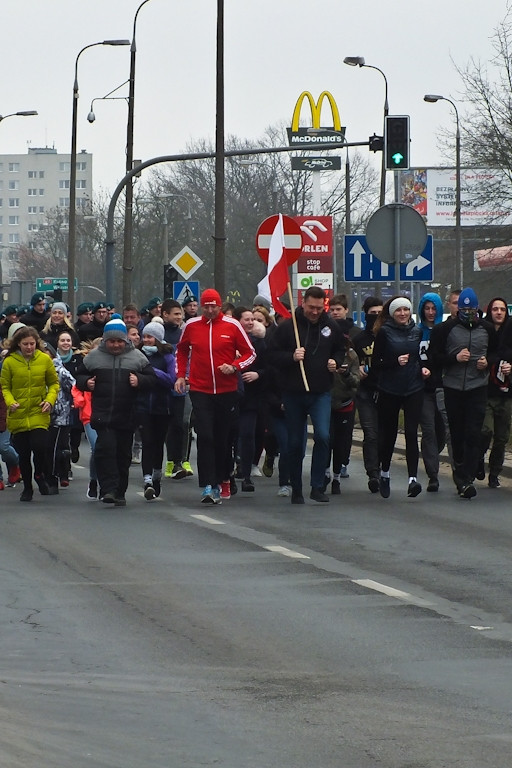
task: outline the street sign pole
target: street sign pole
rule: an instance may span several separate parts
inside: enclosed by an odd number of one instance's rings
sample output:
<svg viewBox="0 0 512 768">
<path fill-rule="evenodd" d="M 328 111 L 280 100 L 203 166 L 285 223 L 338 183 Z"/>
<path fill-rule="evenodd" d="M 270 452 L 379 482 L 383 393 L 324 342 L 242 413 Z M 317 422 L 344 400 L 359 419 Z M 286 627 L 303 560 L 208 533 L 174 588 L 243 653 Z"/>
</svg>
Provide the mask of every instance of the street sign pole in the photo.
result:
<svg viewBox="0 0 512 768">
<path fill-rule="evenodd" d="M 401 209 L 397 204 L 394 211 L 394 220 L 395 250 L 394 258 L 395 270 L 395 293 L 400 296 L 400 265 L 401 243 L 401 232 L 400 225 Z"/>
</svg>

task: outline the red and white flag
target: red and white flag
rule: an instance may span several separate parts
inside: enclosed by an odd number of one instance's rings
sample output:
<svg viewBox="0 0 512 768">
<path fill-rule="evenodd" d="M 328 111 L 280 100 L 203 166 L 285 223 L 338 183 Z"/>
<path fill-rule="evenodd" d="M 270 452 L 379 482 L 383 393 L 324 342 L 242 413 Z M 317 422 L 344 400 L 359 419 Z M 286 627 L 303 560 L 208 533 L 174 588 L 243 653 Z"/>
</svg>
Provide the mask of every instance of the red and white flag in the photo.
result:
<svg viewBox="0 0 512 768">
<path fill-rule="evenodd" d="M 286 291 L 289 280 L 289 276 L 287 260 L 284 242 L 284 231 L 282 214 L 279 214 L 278 221 L 271 237 L 268 257 L 267 274 L 258 285 L 258 293 L 271 302 L 274 308 L 282 317 L 287 318 L 291 317 L 289 310 L 283 305 L 279 299 Z"/>
</svg>

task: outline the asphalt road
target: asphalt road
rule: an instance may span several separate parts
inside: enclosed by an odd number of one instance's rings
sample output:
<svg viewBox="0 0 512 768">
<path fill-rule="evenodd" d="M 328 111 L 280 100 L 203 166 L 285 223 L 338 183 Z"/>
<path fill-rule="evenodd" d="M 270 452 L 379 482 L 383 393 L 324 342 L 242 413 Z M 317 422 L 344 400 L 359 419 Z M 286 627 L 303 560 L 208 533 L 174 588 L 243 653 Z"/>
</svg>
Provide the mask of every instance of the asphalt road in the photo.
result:
<svg viewBox="0 0 512 768">
<path fill-rule="evenodd" d="M 480 483 L 476 500 L 459 500 L 447 475 L 442 478 L 440 493 L 407 499 L 404 463 L 399 457 L 392 468 L 391 499 L 384 500 L 367 492 L 359 449 L 355 449 L 349 477 L 327 506 L 308 501 L 302 508 L 276 496 L 277 478 L 256 478 L 255 494 L 239 494 L 216 508 L 200 505 L 196 478 L 164 482 L 162 498 L 147 504 L 140 493 L 140 467 L 133 467 L 126 509 L 85 501 L 86 465 L 74 467 L 75 480 L 56 497 L 35 496 L 31 504 L 19 503 L 19 487 L 0 493 L 0 768 L 122 768 L 198 768 L 500 768 L 511 764 L 512 654 L 511 480 L 495 491 Z"/>
</svg>

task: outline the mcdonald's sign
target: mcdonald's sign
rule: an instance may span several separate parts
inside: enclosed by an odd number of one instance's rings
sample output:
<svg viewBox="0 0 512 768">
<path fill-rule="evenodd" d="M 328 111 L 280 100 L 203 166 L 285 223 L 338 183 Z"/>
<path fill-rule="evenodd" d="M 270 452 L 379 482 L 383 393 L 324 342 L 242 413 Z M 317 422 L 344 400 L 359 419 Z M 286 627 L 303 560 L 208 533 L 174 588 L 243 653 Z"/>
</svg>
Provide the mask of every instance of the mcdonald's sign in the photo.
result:
<svg viewBox="0 0 512 768">
<path fill-rule="evenodd" d="M 331 93 L 327 91 L 323 91 L 316 102 L 310 92 L 303 91 L 297 101 L 293 112 L 291 128 L 287 129 L 290 146 L 304 145 L 302 146 L 326 145 L 339 142 L 344 139 L 345 129 L 341 124 L 338 107 Z M 315 134 L 310 133 L 310 129 L 299 126 L 300 117 L 304 100 L 308 100 L 312 121 L 312 128 L 320 132 Z M 329 102 L 333 125 L 329 127 L 321 127 L 321 115 L 324 98 Z"/>
</svg>

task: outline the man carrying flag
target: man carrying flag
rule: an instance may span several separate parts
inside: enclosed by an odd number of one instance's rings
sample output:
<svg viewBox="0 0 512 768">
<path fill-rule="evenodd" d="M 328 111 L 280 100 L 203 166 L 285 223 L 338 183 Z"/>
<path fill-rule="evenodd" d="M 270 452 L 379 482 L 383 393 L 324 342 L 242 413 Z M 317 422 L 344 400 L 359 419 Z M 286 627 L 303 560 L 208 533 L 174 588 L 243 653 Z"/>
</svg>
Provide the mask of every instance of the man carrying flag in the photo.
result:
<svg viewBox="0 0 512 768">
<path fill-rule="evenodd" d="M 333 383 L 333 374 L 343 361 L 345 352 L 344 336 L 337 323 L 331 319 L 325 309 L 326 293 L 318 286 L 312 286 L 305 292 L 302 307 L 295 309 L 295 318 L 285 320 L 278 325 L 270 340 L 269 362 L 277 371 L 279 385 L 282 393 L 288 436 L 292 504 L 303 504 L 302 475 L 307 419 L 309 414 L 314 430 L 314 443 L 311 467 L 311 487 L 310 498 L 318 502 L 328 502 L 329 498 L 323 491 L 325 471 L 329 456 L 329 433 L 331 410 L 331 390 Z M 272 273 L 269 254 L 269 281 L 272 292 Z M 261 282 L 258 288 L 261 293 Z"/>
</svg>

